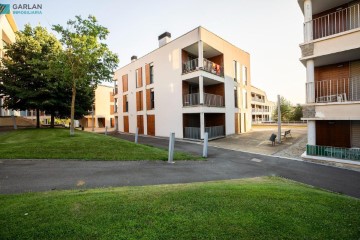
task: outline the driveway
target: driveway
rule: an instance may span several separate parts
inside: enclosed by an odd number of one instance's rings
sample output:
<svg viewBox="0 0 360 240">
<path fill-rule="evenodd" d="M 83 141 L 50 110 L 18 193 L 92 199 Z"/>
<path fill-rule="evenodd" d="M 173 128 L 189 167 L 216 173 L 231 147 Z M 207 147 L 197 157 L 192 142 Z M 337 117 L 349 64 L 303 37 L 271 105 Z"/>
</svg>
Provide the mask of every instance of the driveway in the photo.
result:
<svg viewBox="0 0 360 240">
<path fill-rule="evenodd" d="M 42 191 L 66 189 L 79 189 L 99 187 L 106 187 L 182 183 L 216 180 L 233 179 L 272 175 L 283 177 L 332 191 L 341 193 L 360 198 L 360 172 L 342 169 L 299 161 L 284 159 L 279 157 L 267 156 L 224 149 L 209 147 L 209 158 L 205 161 L 178 161 L 173 164 L 161 161 L 73 161 L 39 160 L 1 160 L 0 165 L 0 193 L 19 193 L 33 191 Z M 175 150 L 201 154 L 202 148 L 201 144 L 176 141 Z M 138 142 L 158 147 L 167 148 L 169 140 L 149 137 L 140 137 Z M 133 135 L 116 134 L 116 137 L 133 140 Z"/>
</svg>

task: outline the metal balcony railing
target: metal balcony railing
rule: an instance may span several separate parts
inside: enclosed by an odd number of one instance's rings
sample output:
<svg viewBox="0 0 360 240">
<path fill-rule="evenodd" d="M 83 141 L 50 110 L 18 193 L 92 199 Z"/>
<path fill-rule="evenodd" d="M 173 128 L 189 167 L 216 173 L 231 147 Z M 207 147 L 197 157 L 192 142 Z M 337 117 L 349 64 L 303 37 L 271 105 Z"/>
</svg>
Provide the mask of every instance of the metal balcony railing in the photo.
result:
<svg viewBox="0 0 360 240">
<path fill-rule="evenodd" d="M 204 105 L 211 107 L 225 107 L 224 100 L 223 96 L 217 95 L 212 94 L 204 93 Z"/>
<path fill-rule="evenodd" d="M 225 129 L 223 125 L 219 126 L 205 127 L 205 132 L 209 133 L 208 134 L 208 138 L 211 139 L 225 136 Z M 200 130 L 201 132 L 200 128 L 196 127 L 184 127 L 184 138 L 195 139 L 201 139 Z"/>
<path fill-rule="evenodd" d="M 205 93 L 204 92 L 204 96 L 203 101 L 204 101 L 203 105 L 210 107 L 224 107 L 225 105 L 223 96 Z M 194 106 L 201 105 L 200 100 L 200 94 L 198 93 L 194 93 L 192 94 L 187 94 L 183 96 L 183 106 Z"/>
<path fill-rule="evenodd" d="M 225 136 L 225 129 L 223 125 L 219 126 L 215 126 L 209 127 L 205 127 L 205 132 L 209 133 L 208 134 L 208 138 L 210 139 L 214 138 L 221 137 Z"/>
<path fill-rule="evenodd" d="M 342 159 L 359 161 L 360 159 L 360 148 L 343 148 L 328 146 L 308 145 L 307 144 L 306 151 L 306 155 L 317 156 L 333 158 Z"/>
<path fill-rule="evenodd" d="M 216 75 L 223 77 L 224 75 L 223 67 L 218 64 L 212 62 L 204 58 L 203 61 L 203 70 Z M 183 66 L 183 74 L 198 70 L 199 68 L 199 59 L 197 58 L 198 59 L 193 59 L 184 63 Z"/>
<path fill-rule="evenodd" d="M 254 113 L 268 113 L 271 112 L 267 109 L 259 109 L 253 108 L 252 111 Z"/>
<path fill-rule="evenodd" d="M 360 27 L 360 4 L 355 4 L 355 5 L 339 10 L 317 18 L 305 23 L 304 26 L 308 23 L 311 23 L 313 30 L 313 38 L 314 40 L 332 35 L 350 30 Z M 308 28 L 304 27 L 305 31 Z"/>
<path fill-rule="evenodd" d="M 200 94 L 198 93 L 195 93 L 191 94 L 187 94 L 183 96 L 183 106 L 193 106 L 200 105 Z"/>
<path fill-rule="evenodd" d="M 203 70 L 204 70 L 210 73 L 223 77 L 224 75 L 223 67 L 218 64 L 215 63 L 204 58 L 203 65 Z"/>
<path fill-rule="evenodd" d="M 191 72 L 197 70 L 199 65 L 198 63 L 198 59 L 193 59 L 189 61 L 188 61 L 183 64 L 183 73 L 186 73 Z"/>
<path fill-rule="evenodd" d="M 315 103 L 341 102 L 360 101 L 360 77 L 354 77 L 352 78 L 348 78 L 333 80 L 327 80 L 319 81 L 311 83 L 306 83 L 307 103 Z"/>
</svg>

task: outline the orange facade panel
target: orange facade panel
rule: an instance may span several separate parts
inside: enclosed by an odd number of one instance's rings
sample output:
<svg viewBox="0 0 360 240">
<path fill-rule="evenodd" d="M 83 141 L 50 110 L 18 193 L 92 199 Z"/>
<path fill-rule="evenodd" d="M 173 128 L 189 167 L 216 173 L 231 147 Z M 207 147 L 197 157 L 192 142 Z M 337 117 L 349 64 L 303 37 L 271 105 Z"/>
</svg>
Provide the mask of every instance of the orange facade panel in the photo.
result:
<svg viewBox="0 0 360 240">
<path fill-rule="evenodd" d="M 124 116 L 123 118 L 124 122 L 123 120 L 124 124 L 124 132 L 129 132 L 129 117 L 128 116 Z"/>
<path fill-rule="evenodd" d="M 147 135 L 150 135 L 155 136 L 155 115 L 147 115 Z"/>
<path fill-rule="evenodd" d="M 141 87 L 143 86 L 142 75 L 142 67 L 141 67 L 137 69 L 136 72 L 137 76 L 136 77 L 137 82 L 136 83 L 137 88 Z"/>
<path fill-rule="evenodd" d="M 136 101 L 137 111 L 142 111 L 143 109 L 143 91 L 138 91 L 140 92 L 136 92 Z"/>
<path fill-rule="evenodd" d="M 137 127 L 139 130 L 138 134 L 139 133 L 140 134 L 144 134 L 144 116 L 142 115 L 138 115 L 137 118 Z"/>
<path fill-rule="evenodd" d="M 128 90 L 128 75 L 126 74 L 127 75 L 123 75 L 122 78 L 122 82 L 123 92 L 127 92 Z"/>
<path fill-rule="evenodd" d="M 146 81 L 146 85 L 149 85 L 150 83 L 150 64 L 146 64 L 145 67 L 145 73 Z"/>
</svg>

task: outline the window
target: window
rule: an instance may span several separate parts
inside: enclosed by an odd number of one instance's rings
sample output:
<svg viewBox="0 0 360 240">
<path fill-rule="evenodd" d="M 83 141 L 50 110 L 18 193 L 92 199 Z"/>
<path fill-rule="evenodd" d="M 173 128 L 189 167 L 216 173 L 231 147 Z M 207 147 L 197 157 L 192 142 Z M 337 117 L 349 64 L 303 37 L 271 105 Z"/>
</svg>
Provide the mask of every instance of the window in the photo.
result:
<svg viewBox="0 0 360 240">
<path fill-rule="evenodd" d="M 138 80 L 138 71 L 140 70 L 136 69 L 135 73 L 135 77 L 136 87 L 138 88 L 139 87 Z"/>
<path fill-rule="evenodd" d="M 154 83 L 153 69 L 153 65 L 151 62 L 150 67 L 150 84 Z"/>
<path fill-rule="evenodd" d="M 154 99 L 154 89 L 150 89 L 150 97 L 151 109 L 154 109 L 155 108 Z"/>
<path fill-rule="evenodd" d="M 237 70 L 238 72 L 237 65 L 237 61 L 234 60 L 234 81 L 237 81 Z"/>
<path fill-rule="evenodd" d="M 124 95 L 123 98 L 123 112 L 128 112 L 128 95 Z"/>
<path fill-rule="evenodd" d="M 244 65 L 242 71 L 243 69 L 243 80 L 245 85 L 247 85 L 247 67 L 245 66 Z"/>
<path fill-rule="evenodd" d="M 117 113 L 117 98 L 115 98 L 114 101 L 114 113 Z"/>
<path fill-rule="evenodd" d="M 234 87 L 234 94 L 235 108 L 238 108 L 238 94 L 237 87 Z"/>
<path fill-rule="evenodd" d="M 243 102 L 242 100 L 243 104 L 243 108 L 246 109 L 247 109 L 247 92 L 244 88 L 243 93 Z"/>
</svg>

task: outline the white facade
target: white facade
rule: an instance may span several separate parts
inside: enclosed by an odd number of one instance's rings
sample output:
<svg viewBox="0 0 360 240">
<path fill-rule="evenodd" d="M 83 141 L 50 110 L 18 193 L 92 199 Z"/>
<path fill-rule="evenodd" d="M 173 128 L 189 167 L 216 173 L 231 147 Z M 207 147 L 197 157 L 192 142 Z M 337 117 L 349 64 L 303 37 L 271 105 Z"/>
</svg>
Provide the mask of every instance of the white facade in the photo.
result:
<svg viewBox="0 0 360 240">
<path fill-rule="evenodd" d="M 118 82 L 118 94 L 114 97 L 118 98 L 118 107 L 119 131 L 134 133 L 139 125 L 139 115 L 143 120 L 143 124 L 140 124 L 144 134 L 160 136 L 167 136 L 174 131 L 177 138 L 202 138 L 204 131 L 213 131 L 208 127 L 223 126 L 223 135 L 235 134 L 235 113 L 242 114 L 238 119 L 241 123 L 241 132 L 248 131 L 251 127 L 251 110 L 250 101 L 251 97 L 250 60 L 249 54 L 236 47 L 212 33 L 202 27 L 198 27 L 174 40 L 170 41 L 148 54 L 115 71 L 115 78 Z M 234 61 L 238 62 L 240 67 L 246 69 L 246 75 L 239 77 L 236 81 Z M 142 86 L 138 88 L 136 80 L 139 76 L 136 72 L 141 70 Z M 150 107 L 149 101 L 151 97 L 150 88 L 154 93 L 154 108 Z M 235 108 L 234 86 L 239 94 L 237 98 L 239 107 Z M 123 77 L 127 75 L 128 90 L 123 90 Z M 247 106 L 243 109 L 242 94 L 245 90 L 247 94 L 245 100 Z M 149 67 L 151 63 L 152 75 L 153 84 L 149 82 Z M 140 94 L 142 98 L 142 107 L 137 106 Z M 128 111 L 124 110 L 126 107 L 125 94 L 128 100 Z M 186 134 L 187 130 L 191 130 L 190 137 Z M 244 83 L 246 76 L 247 84 Z M 161 45 L 163 40 L 159 39 Z M 198 132 L 199 136 L 195 136 Z"/>
<path fill-rule="evenodd" d="M 306 68 L 306 103 L 304 107 L 304 120 L 308 120 L 308 144 L 317 147 L 317 154 L 325 154 L 330 153 L 340 158 L 355 158 L 360 156 L 354 149 L 360 148 L 360 1 L 338 0 L 331 1 L 325 0 L 297 0 L 304 15 L 304 43 L 300 44 L 302 55 L 300 60 Z M 351 151 L 335 149 L 334 147 L 345 149 L 351 149 Z M 308 145 L 308 155 L 310 150 Z"/>
<path fill-rule="evenodd" d="M 252 117 L 252 121 L 253 123 L 257 123 L 273 121 L 272 117 L 273 111 L 274 111 L 276 107 L 276 103 L 272 101 L 269 101 L 267 97 L 266 92 L 260 89 L 253 86 L 252 85 L 251 92 L 251 99 Z"/>
</svg>

